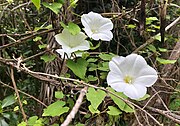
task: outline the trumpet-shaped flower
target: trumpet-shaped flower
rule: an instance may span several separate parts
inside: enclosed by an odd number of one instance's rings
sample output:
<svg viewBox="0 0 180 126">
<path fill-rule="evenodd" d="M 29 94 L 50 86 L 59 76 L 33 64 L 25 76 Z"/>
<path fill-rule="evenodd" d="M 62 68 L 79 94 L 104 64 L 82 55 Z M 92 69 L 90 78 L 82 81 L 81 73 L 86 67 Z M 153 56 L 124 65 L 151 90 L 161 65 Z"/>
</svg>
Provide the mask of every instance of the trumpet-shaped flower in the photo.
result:
<svg viewBox="0 0 180 126">
<path fill-rule="evenodd" d="M 108 85 L 109 85 L 115 90 L 118 92 L 122 92 L 127 96 L 132 99 L 138 99 L 143 97 L 147 92 L 147 87 L 149 87 L 153 85 L 156 81 L 158 77 L 156 70 L 148 65 L 143 57 L 139 55 L 135 54 L 131 54 L 125 57 L 119 56 L 113 58 L 109 63 L 110 72 L 108 73 L 107 80 Z"/>
<path fill-rule="evenodd" d="M 65 28 L 62 32 L 62 33 L 55 35 L 55 38 L 58 43 L 62 46 L 62 49 L 58 49 L 56 50 L 61 56 L 65 56 L 64 55 L 65 52 L 70 59 L 71 53 L 75 52 L 79 50 L 81 51 L 90 49 L 90 46 L 88 41 L 84 39 L 88 38 L 87 37 L 83 32 L 81 32 L 75 35 L 73 35 L 66 29 Z"/>
<path fill-rule="evenodd" d="M 97 40 L 110 41 L 113 37 L 113 35 L 111 31 L 109 31 L 113 29 L 113 24 L 110 19 L 102 17 L 100 14 L 92 12 L 87 13 L 89 14 L 83 14 L 81 18 L 82 25 L 85 27 L 84 30 L 89 37 L 95 40 Z"/>
</svg>

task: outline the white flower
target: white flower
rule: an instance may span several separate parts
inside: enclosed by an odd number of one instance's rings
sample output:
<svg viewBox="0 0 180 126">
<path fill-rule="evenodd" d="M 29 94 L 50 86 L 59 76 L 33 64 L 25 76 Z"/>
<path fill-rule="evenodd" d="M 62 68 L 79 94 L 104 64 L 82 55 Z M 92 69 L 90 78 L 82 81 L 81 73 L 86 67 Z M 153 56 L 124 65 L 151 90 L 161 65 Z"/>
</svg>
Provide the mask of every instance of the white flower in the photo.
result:
<svg viewBox="0 0 180 126">
<path fill-rule="evenodd" d="M 110 19 L 102 17 L 100 14 L 92 12 L 87 13 L 89 14 L 83 14 L 81 18 L 82 25 L 85 27 L 84 30 L 89 37 L 95 40 L 97 40 L 110 41 L 113 37 L 113 35 L 111 31 L 109 31 L 113 29 L 113 24 Z"/>
<path fill-rule="evenodd" d="M 86 50 L 90 49 L 90 46 L 88 41 L 84 39 L 88 38 L 87 37 L 83 32 L 81 32 L 75 35 L 73 35 L 66 29 L 65 28 L 62 32 L 62 33 L 55 35 L 55 38 L 58 43 L 62 46 L 62 49 L 58 49 L 56 50 L 63 58 L 65 52 L 68 56 L 70 59 L 71 53 L 75 52 L 79 50 L 82 51 L 82 50 Z"/>
<path fill-rule="evenodd" d="M 147 87 L 149 87 L 153 85 L 156 81 L 158 77 L 156 70 L 148 65 L 143 57 L 139 55 L 135 54 L 131 54 L 125 57 L 119 56 L 113 58 L 112 61 L 110 61 L 109 65 L 110 71 L 108 74 L 107 78 L 107 82 L 112 88 L 118 92 L 122 92 L 127 96 L 132 99 L 137 99 L 141 98 L 145 95 L 147 91 Z"/>
</svg>

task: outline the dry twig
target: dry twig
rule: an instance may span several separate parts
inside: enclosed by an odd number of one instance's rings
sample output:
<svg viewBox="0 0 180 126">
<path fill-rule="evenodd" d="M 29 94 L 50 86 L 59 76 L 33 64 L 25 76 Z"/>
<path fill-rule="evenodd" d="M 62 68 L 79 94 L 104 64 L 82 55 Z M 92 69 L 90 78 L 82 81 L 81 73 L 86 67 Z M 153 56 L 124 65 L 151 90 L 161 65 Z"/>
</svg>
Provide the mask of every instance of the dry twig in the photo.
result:
<svg viewBox="0 0 180 126">
<path fill-rule="evenodd" d="M 69 114 L 66 119 L 61 125 L 62 126 L 68 126 L 72 120 L 72 118 L 73 120 L 75 116 L 78 111 L 83 100 L 83 98 L 86 93 L 88 88 L 86 87 L 84 87 L 80 92 L 80 94 L 77 100 L 75 105 L 74 106 L 72 110 Z"/>
</svg>

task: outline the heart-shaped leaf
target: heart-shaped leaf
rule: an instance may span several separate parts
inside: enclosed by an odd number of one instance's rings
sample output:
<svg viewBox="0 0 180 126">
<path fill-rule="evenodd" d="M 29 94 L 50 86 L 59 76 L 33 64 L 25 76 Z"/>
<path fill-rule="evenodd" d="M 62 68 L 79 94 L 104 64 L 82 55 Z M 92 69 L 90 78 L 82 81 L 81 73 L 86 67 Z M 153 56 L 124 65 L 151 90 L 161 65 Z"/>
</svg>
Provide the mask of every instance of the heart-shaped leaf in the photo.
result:
<svg viewBox="0 0 180 126">
<path fill-rule="evenodd" d="M 44 112 L 42 116 L 50 116 L 54 117 L 55 116 L 59 116 L 63 114 L 64 113 L 68 112 L 69 108 L 67 107 L 63 107 L 65 104 L 65 102 L 61 101 L 57 101 L 55 102 L 47 107 L 48 108 L 44 109 Z"/>
<path fill-rule="evenodd" d="M 47 8 L 48 8 L 54 12 L 56 14 L 58 14 L 60 10 L 60 9 L 62 6 L 62 4 L 60 3 L 56 3 L 58 2 L 51 3 L 43 2 L 42 4 Z"/>
<path fill-rule="evenodd" d="M 90 101 L 92 106 L 96 111 L 98 107 L 100 105 L 104 98 L 105 98 L 106 94 L 104 91 L 98 89 L 97 92 L 94 88 L 90 88 L 89 87 L 88 92 L 86 95 L 89 102 Z"/>
<path fill-rule="evenodd" d="M 87 69 L 88 63 L 85 59 L 81 58 L 77 60 L 77 62 L 72 61 L 74 60 L 69 59 L 67 62 L 67 67 L 72 70 L 75 75 L 82 79 L 86 78 L 85 77 L 85 76 Z"/>
<path fill-rule="evenodd" d="M 106 112 L 110 115 L 118 115 L 123 113 L 120 111 L 120 110 L 113 106 L 108 106 L 109 111 Z"/>
<path fill-rule="evenodd" d="M 94 109 L 94 106 L 93 108 L 91 104 L 90 106 L 88 106 L 89 109 L 92 114 L 99 113 L 101 112 L 97 109 Z"/>
<path fill-rule="evenodd" d="M 124 108 L 126 103 L 122 100 L 115 96 L 111 94 L 110 95 L 110 96 L 116 105 L 118 105 L 118 106 L 122 111 Z M 119 92 L 115 92 L 112 88 L 108 87 L 107 89 L 114 93 L 115 94 L 120 95 L 118 96 L 123 96 L 124 97 L 123 93 Z"/>
</svg>

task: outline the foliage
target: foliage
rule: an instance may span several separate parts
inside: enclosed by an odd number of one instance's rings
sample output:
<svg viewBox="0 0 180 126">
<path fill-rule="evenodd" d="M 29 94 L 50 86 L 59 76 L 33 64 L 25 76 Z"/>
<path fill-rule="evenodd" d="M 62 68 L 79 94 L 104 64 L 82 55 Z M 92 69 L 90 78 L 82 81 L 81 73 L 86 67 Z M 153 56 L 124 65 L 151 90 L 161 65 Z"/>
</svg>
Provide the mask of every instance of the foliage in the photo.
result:
<svg viewBox="0 0 180 126">
<path fill-rule="evenodd" d="M 179 8 L 180 4 L 178 0 L 170 1 L 165 7 L 166 1 L 146 1 L 143 14 L 143 1 L 132 0 L 112 1 L 105 0 L 101 1 L 84 0 L 71 0 L 68 2 L 64 0 L 32 0 L 28 1 L 18 0 L 0 0 L 0 76 L 0 126 L 41 126 L 48 125 L 57 126 L 66 121 L 69 114 L 72 119 L 69 125 L 77 126 L 90 125 L 102 125 L 106 126 L 119 125 L 124 126 L 131 125 L 158 125 L 157 122 L 166 125 L 178 125 L 178 116 L 180 102 L 179 97 L 179 76 L 180 57 L 179 49 L 179 22 L 171 23 L 177 20 L 180 14 Z M 113 57 L 123 56 L 124 58 L 132 53 L 137 53 L 145 59 L 148 65 L 153 67 L 158 73 L 158 81 L 151 87 L 147 86 L 149 92 L 140 99 L 132 99 L 128 97 L 122 92 L 117 92 L 118 86 L 110 87 L 107 78 L 108 74 L 111 70 L 110 63 Z M 70 34 L 66 36 L 67 41 L 62 38 L 60 43 L 55 36 L 63 33 L 63 30 L 67 30 Z M 127 70 L 121 81 L 128 81 L 127 73 L 131 72 Z M 79 41 L 80 37 L 79 34 L 83 34 L 83 42 Z M 120 61 L 116 65 L 118 69 L 121 69 Z M 165 32 L 164 41 L 162 43 L 162 37 Z M 66 55 L 70 56 L 64 59 L 62 58 Z M 139 76 L 137 71 L 134 76 Z M 125 65 L 131 64 L 128 61 Z M 110 85 L 113 85 L 118 82 L 114 82 Z M 138 93 L 143 92 L 137 89 Z M 170 25 L 168 30 L 166 25 Z M 145 78 L 145 72 L 142 78 Z M 162 14 L 166 11 L 166 15 Z M 142 116 L 146 115 L 146 119 Z"/>
</svg>

